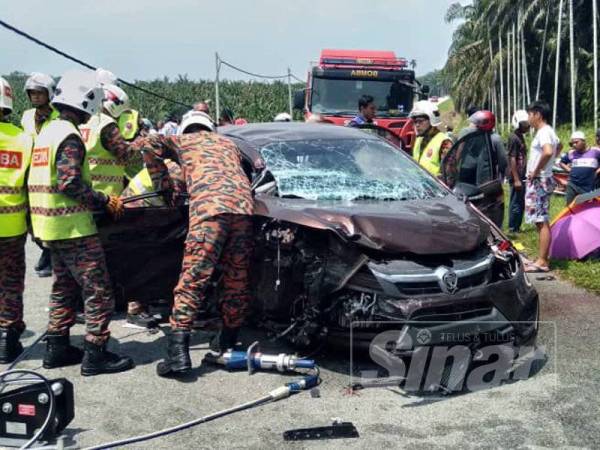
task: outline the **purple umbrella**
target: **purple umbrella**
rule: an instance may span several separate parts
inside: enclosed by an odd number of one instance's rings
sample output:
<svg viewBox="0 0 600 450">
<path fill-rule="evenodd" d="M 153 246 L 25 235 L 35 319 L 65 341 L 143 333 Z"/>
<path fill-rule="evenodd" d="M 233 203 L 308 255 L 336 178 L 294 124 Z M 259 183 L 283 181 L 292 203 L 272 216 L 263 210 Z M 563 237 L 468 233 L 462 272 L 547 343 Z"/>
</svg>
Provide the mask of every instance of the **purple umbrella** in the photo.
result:
<svg viewBox="0 0 600 450">
<path fill-rule="evenodd" d="M 600 248 L 600 203 L 596 202 L 591 202 L 582 206 L 573 214 L 567 216 L 557 221 L 552 227 L 552 242 L 550 250 L 550 256 L 555 259 L 582 259 L 589 255 Z"/>
</svg>

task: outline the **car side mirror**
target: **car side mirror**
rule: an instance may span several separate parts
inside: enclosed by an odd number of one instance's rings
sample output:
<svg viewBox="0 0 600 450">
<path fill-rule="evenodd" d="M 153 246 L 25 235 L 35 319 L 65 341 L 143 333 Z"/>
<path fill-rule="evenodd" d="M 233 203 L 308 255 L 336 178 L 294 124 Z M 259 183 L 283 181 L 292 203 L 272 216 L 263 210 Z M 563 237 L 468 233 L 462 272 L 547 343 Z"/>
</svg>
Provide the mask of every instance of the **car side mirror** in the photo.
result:
<svg viewBox="0 0 600 450">
<path fill-rule="evenodd" d="M 304 110 L 305 106 L 306 98 L 306 92 L 303 88 L 303 90 L 296 91 L 294 94 L 294 99 L 293 108 L 296 110 Z"/>
<path fill-rule="evenodd" d="M 471 184 L 463 183 L 457 183 L 453 190 L 454 194 L 460 199 L 465 202 L 469 201 L 473 202 L 484 198 L 484 194 L 479 187 Z"/>
</svg>

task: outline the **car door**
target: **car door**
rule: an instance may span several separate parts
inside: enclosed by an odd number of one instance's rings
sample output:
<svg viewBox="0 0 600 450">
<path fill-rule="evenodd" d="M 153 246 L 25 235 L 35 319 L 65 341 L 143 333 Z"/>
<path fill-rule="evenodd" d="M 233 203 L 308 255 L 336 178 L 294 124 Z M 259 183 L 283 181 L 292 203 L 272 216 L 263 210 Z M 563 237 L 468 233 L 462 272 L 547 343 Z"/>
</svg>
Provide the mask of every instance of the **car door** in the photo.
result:
<svg viewBox="0 0 600 450">
<path fill-rule="evenodd" d="M 502 182 L 498 166 L 498 159 L 491 140 L 491 133 L 475 129 L 463 135 L 444 156 L 442 162 L 442 180 L 459 195 L 464 196 L 470 201 L 498 226 L 501 228 L 504 214 L 504 206 Z"/>
</svg>

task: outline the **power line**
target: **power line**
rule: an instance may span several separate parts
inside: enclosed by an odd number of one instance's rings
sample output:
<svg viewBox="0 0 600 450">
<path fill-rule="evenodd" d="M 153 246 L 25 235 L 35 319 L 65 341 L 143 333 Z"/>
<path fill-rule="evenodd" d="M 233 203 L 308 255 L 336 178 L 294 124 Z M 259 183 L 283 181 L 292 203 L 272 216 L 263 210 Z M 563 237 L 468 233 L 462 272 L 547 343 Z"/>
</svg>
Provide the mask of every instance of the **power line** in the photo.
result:
<svg viewBox="0 0 600 450">
<path fill-rule="evenodd" d="M 302 83 L 306 83 L 306 81 L 299 78 L 293 74 L 291 74 L 291 77 L 298 81 L 298 82 Z"/>
<path fill-rule="evenodd" d="M 258 78 L 268 79 L 272 79 L 274 80 L 279 79 L 283 79 L 288 78 L 288 74 L 284 75 L 265 75 L 254 73 L 238 67 L 226 61 L 219 59 L 220 64 L 225 65 L 235 70 L 250 76 Z M 304 83 L 304 81 L 300 79 L 293 74 L 289 75 L 300 82 Z"/>
<path fill-rule="evenodd" d="M 266 79 L 283 79 L 288 77 L 288 75 L 275 76 L 267 75 L 263 75 L 250 72 L 235 66 L 223 60 L 220 60 L 220 63 L 229 67 L 235 70 L 250 76 Z"/>
<path fill-rule="evenodd" d="M 4 21 L 0 20 L 0 25 L 17 34 L 61 56 L 85 67 L 91 70 L 95 70 L 97 68 L 86 62 L 68 54 L 53 46 L 52 46 L 9 24 Z M 118 78 L 118 81 L 125 85 L 166 101 L 180 105 L 191 109 L 193 107 L 181 101 L 174 100 L 144 88 L 136 85 L 121 78 Z"/>
</svg>

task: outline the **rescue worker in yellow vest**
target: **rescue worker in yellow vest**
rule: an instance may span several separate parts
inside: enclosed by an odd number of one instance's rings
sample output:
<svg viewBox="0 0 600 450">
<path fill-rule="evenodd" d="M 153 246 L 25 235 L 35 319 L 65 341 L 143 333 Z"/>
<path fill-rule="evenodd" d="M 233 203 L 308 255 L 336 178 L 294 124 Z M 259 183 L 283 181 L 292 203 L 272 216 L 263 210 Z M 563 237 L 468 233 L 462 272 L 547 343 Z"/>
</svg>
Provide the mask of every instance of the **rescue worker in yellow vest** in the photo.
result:
<svg viewBox="0 0 600 450">
<path fill-rule="evenodd" d="M 119 87 L 113 84 L 103 84 L 104 96 L 102 113 L 93 115 L 88 122 L 80 127 L 86 146 L 92 184 L 93 189 L 108 195 L 120 196 L 124 189 L 127 167 L 134 166 L 143 167 L 141 154 L 132 150 L 128 141 L 122 135 L 117 122 L 121 115 L 129 110 L 129 99 L 127 94 Z M 140 327 L 151 328 L 158 326 L 158 320 L 146 312 L 143 304 L 136 302 L 129 302 L 128 307 L 127 321 Z"/>
<path fill-rule="evenodd" d="M 129 99 L 126 93 L 119 87 L 115 85 L 103 85 L 104 99 L 101 113 L 93 115 L 87 123 L 79 127 L 85 143 L 93 188 L 108 195 L 120 195 L 124 188 L 126 166 L 131 163 L 142 164 L 140 153 L 130 149 L 130 144 L 122 137 L 117 121 L 120 115 L 129 108 Z"/>
<path fill-rule="evenodd" d="M 25 82 L 24 90 L 28 96 L 33 108 L 26 110 L 21 119 L 21 126 L 25 132 L 35 138 L 42 128 L 53 119 L 58 117 L 58 113 L 50 104 L 50 100 L 53 96 L 56 83 L 52 77 L 46 74 L 37 72 L 33 72 Z M 34 268 L 38 276 L 43 277 L 49 277 L 52 273 L 51 262 L 49 250 L 42 248 L 42 253 Z"/>
<path fill-rule="evenodd" d="M 57 86 L 52 104 L 60 113 L 59 117 L 43 128 L 35 140 L 28 177 L 28 188 L 31 219 L 34 236 L 42 241 L 51 251 L 54 278 L 50 298 L 47 343 L 43 364 L 46 369 L 81 363 L 81 374 L 85 376 L 126 371 L 134 366 L 132 359 L 109 352 L 106 347 L 110 334 L 108 327 L 114 308 L 114 297 L 102 246 L 92 212 L 105 210 L 116 219 L 122 215 L 123 205 L 119 198 L 92 189 L 85 147 L 77 126 L 89 120 L 100 108 L 104 92 L 97 85 L 95 76 L 91 73 L 74 70 L 64 74 Z M 69 331 L 75 320 L 75 301 L 82 295 L 86 321 L 84 351 L 70 344 Z"/>
<path fill-rule="evenodd" d="M 56 84 L 51 76 L 42 73 L 33 72 L 26 81 L 24 89 L 28 96 L 33 108 L 26 110 L 21 119 L 21 125 L 24 131 L 34 137 L 41 131 L 42 127 L 46 125 L 53 119 L 58 118 L 58 112 L 51 106 L 50 101 L 54 93 Z"/>
<path fill-rule="evenodd" d="M 445 152 L 451 148 L 452 142 L 449 136 L 437 128 L 442 124 L 441 118 L 437 106 L 427 100 L 423 100 L 415 103 L 409 117 L 412 119 L 415 126 L 417 137 L 413 149 L 413 158 L 424 168 L 436 177 L 441 175 L 441 163 Z"/>
<path fill-rule="evenodd" d="M 13 106 L 11 85 L 0 76 L 0 364 L 12 363 L 23 351 L 19 338 L 25 327 L 23 320 L 23 296 L 25 273 L 25 245 L 27 233 L 27 194 L 25 185 L 26 173 L 31 155 L 32 137 L 19 128 L 5 121 L 12 110 Z"/>
</svg>

